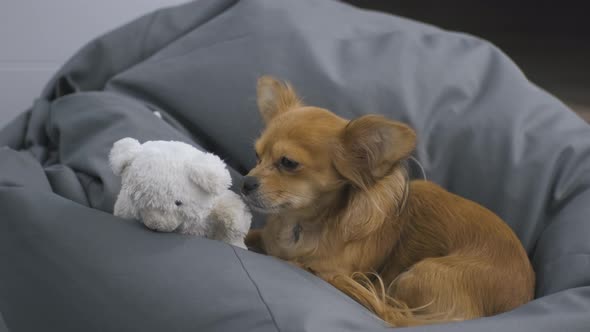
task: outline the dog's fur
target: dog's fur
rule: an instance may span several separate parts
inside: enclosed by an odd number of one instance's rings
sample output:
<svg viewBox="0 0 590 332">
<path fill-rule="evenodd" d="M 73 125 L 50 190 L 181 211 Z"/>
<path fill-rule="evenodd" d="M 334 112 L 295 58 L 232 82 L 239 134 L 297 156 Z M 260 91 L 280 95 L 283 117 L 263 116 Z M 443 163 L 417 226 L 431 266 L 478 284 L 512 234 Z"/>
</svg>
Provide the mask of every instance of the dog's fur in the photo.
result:
<svg viewBox="0 0 590 332">
<path fill-rule="evenodd" d="M 534 274 L 526 253 L 515 234 L 498 216 L 480 205 L 446 191 L 432 182 L 409 180 L 404 162 L 415 148 L 416 138 L 414 131 L 404 124 L 375 115 L 366 115 L 350 122 L 324 109 L 303 105 L 290 85 L 270 77 L 261 77 L 258 83 L 258 106 L 266 127 L 255 146 L 259 161 L 247 176 L 257 184 L 242 194 L 251 207 L 270 214 L 264 229 L 251 231 L 246 240 L 247 245 L 291 262 L 320 276 L 395 326 L 414 325 L 434 321 L 432 314 L 444 314 L 444 320 L 460 320 L 492 315 L 512 309 L 532 299 L 534 291 Z"/>
</svg>

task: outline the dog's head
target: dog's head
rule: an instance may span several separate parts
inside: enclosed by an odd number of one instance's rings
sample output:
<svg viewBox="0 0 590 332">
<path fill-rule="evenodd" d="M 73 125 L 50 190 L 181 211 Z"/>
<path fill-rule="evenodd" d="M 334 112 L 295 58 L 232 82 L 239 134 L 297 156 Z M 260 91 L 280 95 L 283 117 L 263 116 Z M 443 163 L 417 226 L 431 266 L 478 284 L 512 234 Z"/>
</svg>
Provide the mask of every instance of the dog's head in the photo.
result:
<svg viewBox="0 0 590 332">
<path fill-rule="evenodd" d="M 414 148 L 416 140 L 414 131 L 404 124 L 389 120 L 379 115 L 369 115 L 350 121 L 340 117 L 324 109 L 304 105 L 298 97 L 293 88 L 287 83 L 266 76 L 259 79 L 257 87 L 257 100 L 260 113 L 265 123 L 265 129 L 255 144 L 258 163 L 243 180 L 242 194 L 252 207 L 267 213 L 280 213 L 284 212 L 317 215 L 320 210 L 335 207 L 350 188 L 366 190 L 382 178 L 388 175 L 399 162 L 410 154 Z"/>
</svg>

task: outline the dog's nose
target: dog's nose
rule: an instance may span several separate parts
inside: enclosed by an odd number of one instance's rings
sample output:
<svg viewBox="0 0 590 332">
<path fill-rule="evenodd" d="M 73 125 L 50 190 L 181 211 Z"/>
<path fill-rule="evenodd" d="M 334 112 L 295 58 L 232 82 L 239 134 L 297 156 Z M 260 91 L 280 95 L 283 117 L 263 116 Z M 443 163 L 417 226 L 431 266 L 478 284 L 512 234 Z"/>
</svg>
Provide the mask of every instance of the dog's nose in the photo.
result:
<svg viewBox="0 0 590 332">
<path fill-rule="evenodd" d="M 252 176 L 245 176 L 243 180 L 241 192 L 246 195 L 257 189 L 260 185 L 260 184 L 257 178 Z"/>
</svg>

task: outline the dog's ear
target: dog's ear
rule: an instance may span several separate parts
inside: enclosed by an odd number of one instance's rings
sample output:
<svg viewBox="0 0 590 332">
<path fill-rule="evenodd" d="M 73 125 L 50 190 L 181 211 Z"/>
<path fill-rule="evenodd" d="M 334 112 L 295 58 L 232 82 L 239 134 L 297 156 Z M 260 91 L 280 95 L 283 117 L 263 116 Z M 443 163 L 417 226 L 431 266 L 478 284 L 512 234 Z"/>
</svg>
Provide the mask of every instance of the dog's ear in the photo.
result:
<svg viewBox="0 0 590 332">
<path fill-rule="evenodd" d="M 343 131 L 339 148 L 335 150 L 334 165 L 340 174 L 356 186 L 365 189 L 379 179 L 388 174 L 399 161 L 409 156 L 416 146 L 416 136 L 414 131 L 409 127 L 401 123 L 389 120 L 382 116 L 376 115 L 366 115 L 350 122 Z"/>
<path fill-rule="evenodd" d="M 259 78 L 257 85 L 257 102 L 260 114 L 267 125 L 274 117 L 295 107 L 302 106 L 301 102 L 293 88 L 286 82 L 280 81 L 270 76 L 263 76 Z"/>
<path fill-rule="evenodd" d="M 212 194 L 219 194 L 231 186 L 232 180 L 229 172 L 226 167 L 226 164 L 216 155 L 209 153 L 203 153 L 198 156 L 193 158 L 192 162 L 187 166 L 188 168 L 189 179 L 195 184 L 205 191 Z"/>
<path fill-rule="evenodd" d="M 119 140 L 115 142 L 110 152 L 109 157 L 109 163 L 111 168 L 115 175 L 120 176 L 126 167 L 134 160 L 136 156 L 141 150 L 141 144 L 135 139 L 128 137 Z"/>
</svg>

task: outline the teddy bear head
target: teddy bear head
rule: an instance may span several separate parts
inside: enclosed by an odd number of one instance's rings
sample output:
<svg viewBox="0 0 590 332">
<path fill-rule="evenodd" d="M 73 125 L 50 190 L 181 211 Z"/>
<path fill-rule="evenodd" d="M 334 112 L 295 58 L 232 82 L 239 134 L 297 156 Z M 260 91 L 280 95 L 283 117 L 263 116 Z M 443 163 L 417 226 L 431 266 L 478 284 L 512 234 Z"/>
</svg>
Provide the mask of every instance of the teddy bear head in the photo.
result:
<svg viewBox="0 0 590 332">
<path fill-rule="evenodd" d="M 170 141 L 149 141 L 142 144 L 131 138 L 124 138 L 114 144 L 109 157 L 111 168 L 116 175 L 121 176 L 121 189 L 114 210 L 114 214 L 123 218 L 140 220 L 150 229 L 168 232 L 176 231 L 180 232 L 190 228 L 192 233 L 204 233 L 207 226 L 206 219 L 212 208 L 215 198 L 231 186 L 231 178 L 224 162 L 215 155 L 201 151 L 186 143 Z"/>
</svg>

